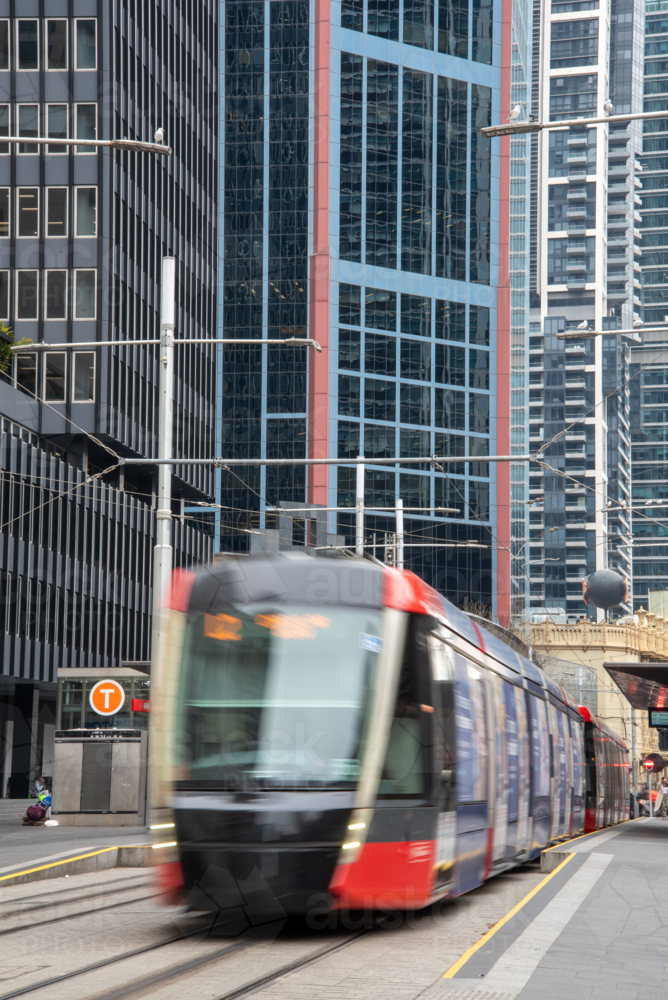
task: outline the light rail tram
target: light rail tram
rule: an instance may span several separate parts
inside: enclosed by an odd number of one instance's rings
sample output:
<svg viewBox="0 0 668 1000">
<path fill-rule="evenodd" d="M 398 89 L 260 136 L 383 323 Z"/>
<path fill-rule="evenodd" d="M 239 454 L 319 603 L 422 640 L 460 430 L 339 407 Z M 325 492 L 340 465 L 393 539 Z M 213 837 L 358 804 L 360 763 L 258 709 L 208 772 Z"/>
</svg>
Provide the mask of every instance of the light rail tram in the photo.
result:
<svg viewBox="0 0 668 1000">
<path fill-rule="evenodd" d="M 625 744 L 534 664 L 468 617 L 414 575 L 360 559 L 287 554 L 273 558 L 229 557 L 196 573 L 175 572 L 169 602 L 169 638 L 153 691 L 152 722 L 159 767 L 153 821 L 175 823 L 176 853 L 159 866 L 164 892 L 201 909 L 223 909 L 258 885 L 286 913 L 302 914 L 317 905 L 337 910 L 418 909 L 444 897 L 463 894 L 497 873 L 537 857 L 547 846 L 595 828 L 628 820 L 628 758 Z"/>
</svg>

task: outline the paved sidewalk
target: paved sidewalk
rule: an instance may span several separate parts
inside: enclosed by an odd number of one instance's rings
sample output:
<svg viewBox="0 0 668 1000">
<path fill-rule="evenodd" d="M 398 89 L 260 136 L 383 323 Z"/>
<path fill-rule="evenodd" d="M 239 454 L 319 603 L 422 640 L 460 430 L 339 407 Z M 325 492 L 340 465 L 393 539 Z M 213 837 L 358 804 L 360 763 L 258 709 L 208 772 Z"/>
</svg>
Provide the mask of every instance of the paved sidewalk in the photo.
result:
<svg viewBox="0 0 668 1000">
<path fill-rule="evenodd" d="M 499 932 L 504 946 L 499 954 L 499 943 L 493 938 L 470 958 L 453 979 L 442 979 L 420 995 L 420 1000 L 580 1000 L 598 996 L 608 1000 L 664 1000 L 668 993 L 668 955 L 665 944 L 668 921 L 668 822 L 644 819 L 558 848 L 574 854 L 555 879 L 556 887 L 546 887 Z"/>
<path fill-rule="evenodd" d="M 115 828 L 101 827 L 40 827 L 22 826 L 20 820 L 3 818 L 0 822 L 0 875 L 38 864 L 59 860 L 91 850 L 114 846 L 149 843 L 150 839 L 146 827 L 119 827 Z"/>
</svg>

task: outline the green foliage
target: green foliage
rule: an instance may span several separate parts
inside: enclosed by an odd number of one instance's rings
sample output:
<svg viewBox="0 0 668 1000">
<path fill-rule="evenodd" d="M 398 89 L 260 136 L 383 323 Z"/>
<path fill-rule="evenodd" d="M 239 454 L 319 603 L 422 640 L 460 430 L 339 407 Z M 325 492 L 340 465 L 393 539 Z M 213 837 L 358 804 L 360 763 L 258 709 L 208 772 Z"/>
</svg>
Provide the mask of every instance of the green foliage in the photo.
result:
<svg viewBox="0 0 668 1000">
<path fill-rule="evenodd" d="M 14 333 L 10 326 L 4 322 L 0 322 L 0 370 L 3 374 L 7 373 L 12 361 L 13 355 L 10 347 L 32 343 L 29 338 L 22 338 L 16 342 Z"/>
</svg>

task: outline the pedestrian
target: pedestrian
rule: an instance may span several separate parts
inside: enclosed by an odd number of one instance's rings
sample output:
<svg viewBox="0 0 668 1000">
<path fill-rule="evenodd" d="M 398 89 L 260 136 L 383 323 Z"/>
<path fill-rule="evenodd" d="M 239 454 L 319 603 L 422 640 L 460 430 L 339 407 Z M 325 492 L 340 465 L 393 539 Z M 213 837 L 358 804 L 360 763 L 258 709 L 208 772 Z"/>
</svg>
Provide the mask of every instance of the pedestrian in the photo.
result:
<svg viewBox="0 0 668 1000">
<path fill-rule="evenodd" d="M 659 806 L 659 816 L 664 820 L 666 820 L 668 816 L 668 780 L 664 777 L 661 781 L 661 789 L 662 795 Z"/>
<path fill-rule="evenodd" d="M 45 792 L 46 786 L 44 777 L 40 776 L 36 776 L 33 782 L 32 787 L 32 797 L 38 799 L 41 793 Z"/>
</svg>

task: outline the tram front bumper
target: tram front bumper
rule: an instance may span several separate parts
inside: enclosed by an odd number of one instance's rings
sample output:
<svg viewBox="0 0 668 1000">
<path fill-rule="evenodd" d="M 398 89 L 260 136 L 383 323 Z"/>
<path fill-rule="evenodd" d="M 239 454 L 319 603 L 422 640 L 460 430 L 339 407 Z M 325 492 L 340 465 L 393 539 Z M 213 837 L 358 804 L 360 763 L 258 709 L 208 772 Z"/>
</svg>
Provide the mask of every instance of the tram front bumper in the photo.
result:
<svg viewBox="0 0 668 1000">
<path fill-rule="evenodd" d="M 340 845 L 225 846 L 181 843 L 179 849 L 184 881 L 184 898 L 191 909 L 218 912 L 223 918 L 226 912 L 234 923 L 245 919 L 252 925 L 290 915 L 307 914 L 316 908 L 319 912 L 330 909 L 333 901 L 328 889 L 336 864 Z"/>
</svg>

